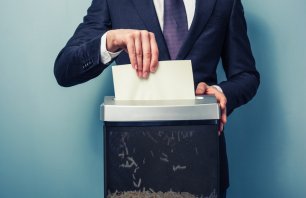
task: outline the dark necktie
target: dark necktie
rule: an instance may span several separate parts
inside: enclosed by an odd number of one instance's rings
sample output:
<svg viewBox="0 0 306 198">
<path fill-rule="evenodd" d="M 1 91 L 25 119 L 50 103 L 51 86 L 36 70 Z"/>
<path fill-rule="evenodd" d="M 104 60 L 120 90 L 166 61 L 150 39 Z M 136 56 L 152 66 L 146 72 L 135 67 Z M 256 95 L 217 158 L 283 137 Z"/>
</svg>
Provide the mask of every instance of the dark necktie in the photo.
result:
<svg viewBox="0 0 306 198">
<path fill-rule="evenodd" d="M 171 59 L 176 59 L 178 53 L 180 49 L 182 44 L 186 37 L 188 32 L 188 28 L 187 17 L 185 8 L 183 0 L 164 0 L 164 22 L 163 33 L 167 44 Z"/>
</svg>

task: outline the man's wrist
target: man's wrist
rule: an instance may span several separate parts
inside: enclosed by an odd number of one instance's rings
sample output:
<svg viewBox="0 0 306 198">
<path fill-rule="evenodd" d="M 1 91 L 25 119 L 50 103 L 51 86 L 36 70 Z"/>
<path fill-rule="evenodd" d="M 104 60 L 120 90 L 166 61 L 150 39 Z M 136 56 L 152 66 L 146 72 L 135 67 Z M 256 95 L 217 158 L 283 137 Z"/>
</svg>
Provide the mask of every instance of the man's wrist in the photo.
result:
<svg viewBox="0 0 306 198">
<path fill-rule="evenodd" d="M 221 87 L 217 85 L 212 85 L 212 87 L 216 88 L 219 92 L 223 93 L 223 91 Z"/>
<path fill-rule="evenodd" d="M 107 33 L 109 32 L 105 32 L 101 38 L 100 54 L 101 58 L 101 62 L 104 64 L 108 64 L 110 62 L 119 55 L 122 51 L 122 50 L 119 51 L 114 53 L 107 50 Z"/>
</svg>

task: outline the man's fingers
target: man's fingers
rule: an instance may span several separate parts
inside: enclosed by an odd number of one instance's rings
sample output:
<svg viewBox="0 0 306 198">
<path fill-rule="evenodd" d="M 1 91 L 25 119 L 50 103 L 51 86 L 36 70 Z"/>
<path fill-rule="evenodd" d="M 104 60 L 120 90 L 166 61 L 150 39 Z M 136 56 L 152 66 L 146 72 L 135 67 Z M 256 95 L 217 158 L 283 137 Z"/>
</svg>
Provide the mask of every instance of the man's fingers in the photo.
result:
<svg viewBox="0 0 306 198">
<path fill-rule="evenodd" d="M 220 122 L 218 130 L 218 135 L 220 136 L 223 131 L 224 127 L 224 124 L 221 122 Z"/>
<path fill-rule="evenodd" d="M 225 108 L 222 113 L 221 118 L 221 122 L 222 120 L 223 124 L 226 124 L 227 122 L 227 113 L 226 108 Z"/>
<path fill-rule="evenodd" d="M 215 94 L 216 97 L 218 102 L 219 102 L 220 107 L 221 111 L 220 123 L 219 128 L 219 135 L 223 132 L 224 126 L 225 125 L 227 121 L 227 117 L 226 104 L 227 102 L 225 96 L 224 97 L 223 93 L 219 93 Z"/>
<path fill-rule="evenodd" d="M 224 124 L 226 124 L 227 120 L 226 105 L 227 104 L 225 104 L 221 102 L 220 102 L 221 116 L 221 122 Z"/>
<path fill-rule="evenodd" d="M 206 94 L 210 95 L 214 95 L 220 107 L 221 112 L 219 128 L 218 129 L 218 134 L 220 135 L 223 130 L 225 123 L 226 125 L 227 119 L 227 113 L 226 108 L 227 100 L 224 94 L 212 86 L 208 86 L 206 83 L 202 82 L 197 85 L 196 94 L 197 95 Z"/>
<path fill-rule="evenodd" d="M 150 39 L 149 32 L 147 31 L 141 31 L 141 35 L 142 49 L 142 61 L 143 65 L 142 70 L 142 76 L 143 78 L 147 78 L 149 74 L 151 59 L 151 52 Z"/>
<path fill-rule="evenodd" d="M 215 95 L 215 96 L 220 107 L 221 112 L 219 128 L 219 135 L 220 135 L 224 128 L 225 123 L 226 125 L 227 119 L 227 113 L 226 108 L 227 100 L 224 94 L 218 90 L 214 87 L 213 86 L 209 86 L 206 91 L 206 94 Z"/>
<path fill-rule="evenodd" d="M 221 114 L 219 128 L 219 134 L 220 136 L 223 131 L 225 123 L 226 125 L 227 119 L 226 104 L 226 100 L 224 96 L 224 99 L 222 96 L 221 99 L 218 99 L 220 100 L 216 99 L 219 101 L 220 108 L 221 110 Z"/>
<path fill-rule="evenodd" d="M 131 64 L 133 67 L 133 68 L 137 69 L 138 65 L 137 64 L 137 59 L 136 54 L 135 43 L 134 38 L 131 34 L 129 35 L 128 35 L 126 43 L 128 53 Z"/>
<path fill-rule="evenodd" d="M 158 65 L 158 61 L 159 53 L 157 43 L 155 37 L 155 35 L 154 34 L 150 32 L 149 34 L 151 50 L 151 59 L 150 68 L 150 72 L 155 72 L 157 69 Z"/>
<path fill-rule="evenodd" d="M 141 37 L 141 33 L 139 31 L 135 31 L 134 33 L 133 31 L 133 35 L 135 44 L 135 50 L 137 62 L 136 74 L 137 72 L 138 77 L 142 77 L 142 73 L 143 63 L 142 59 L 143 59 L 142 41 Z"/>
<path fill-rule="evenodd" d="M 227 120 L 227 118 L 226 105 L 227 101 L 224 95 L 222 94 L 224 93 L 216 92 L 215 95 L 218 102 L 220 106 L 221 112 L 221 122 L 224 124 L 226 124 Z"/>
<path fill-rule="evenodd" d="M 137 75 L 141 78 L 147 78 L 150 72 L 155 72 L 158 65 L 158 57 L 159 55 L 157 43 L 154 34 L 145 30 L 121 29 L 116 30 L 112 30 L 108 32 L 107 37 L 107 50 L 112 52 L 116 52 L 119 48 L 125 50 L 128 54 L 132 67 L 136 69 Z"/>
<path fill-rule="evenodd" d="M 207 84 L 203 82 L 200 82 L 197 86 L 196 91 L 196 95 L 200 95 L 204 94 L 207 88 Z"/>
</svg>

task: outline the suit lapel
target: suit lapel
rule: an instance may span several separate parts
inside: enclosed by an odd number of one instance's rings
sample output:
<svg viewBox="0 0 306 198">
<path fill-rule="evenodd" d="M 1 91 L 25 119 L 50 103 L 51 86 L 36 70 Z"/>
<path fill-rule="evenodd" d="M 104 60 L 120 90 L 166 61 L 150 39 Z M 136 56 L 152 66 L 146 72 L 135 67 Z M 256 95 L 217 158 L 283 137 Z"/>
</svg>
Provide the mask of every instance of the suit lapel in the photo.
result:
<svg viewBox="0 0 306 198">
<path fill-rule="evenodd" d="M 156 39 L 159 49 L 159 51 L 164 53 L 159 53 L 159 60 L 166 60 L 170 59 L 170 57 L 166 43 L 163 36 L 155 9 L 154 4 L 152 0 L 132 0 L 133 3 L 139 15 L 143 21 L 148 31 L 153 32 L 155 35 Z"/>
<path fill-rule="evenodd" d="M 178 60 L 184 59 L 190 50 L 201 33 L 204 27 L 207 23 L 211 15 L 215 5 L 216 1 L 217 0 L 196 0 L 196 6 L 194 18 L 187 36 L 186 40 L 184 41 L 180 50 L 177 57 Z"/>
</svg>

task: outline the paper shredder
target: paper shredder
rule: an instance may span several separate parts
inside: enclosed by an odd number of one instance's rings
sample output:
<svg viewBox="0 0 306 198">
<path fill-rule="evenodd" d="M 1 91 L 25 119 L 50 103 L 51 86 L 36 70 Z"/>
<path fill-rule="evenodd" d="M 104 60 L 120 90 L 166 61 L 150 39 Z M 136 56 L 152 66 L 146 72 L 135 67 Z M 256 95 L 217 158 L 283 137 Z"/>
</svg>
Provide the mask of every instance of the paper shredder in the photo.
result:
<svg viewBox="0 0 306 198">
<path fill-rule="evenodd" d="M 219 191 L 219 167 L 218 124 L 220 116 L 220 109 L 215 97 L 206 95 L 197 97 L 191 100 L 135 101 L 127 101 L 117 100 L 113 97 L 107 96 L 101 106 L 101 119 L 104 123 L 104 189 L 105 197 L 117 197 L 113 195 L 122 194 L 129 192 L 158 193 L 164 193 L 168 192 L 181 194 L 186 193 L 196 197 L 206 197 L 213 198 L 218 197 Z"/>
</svg>

